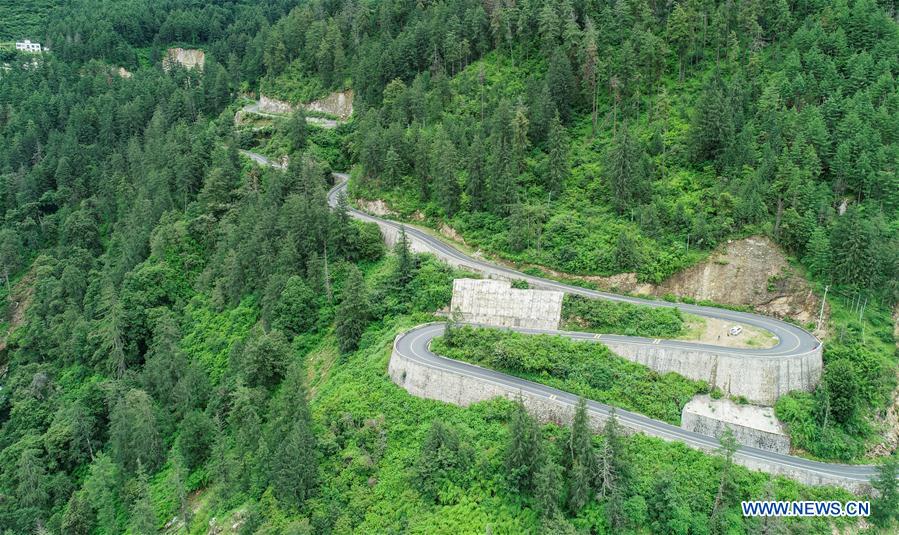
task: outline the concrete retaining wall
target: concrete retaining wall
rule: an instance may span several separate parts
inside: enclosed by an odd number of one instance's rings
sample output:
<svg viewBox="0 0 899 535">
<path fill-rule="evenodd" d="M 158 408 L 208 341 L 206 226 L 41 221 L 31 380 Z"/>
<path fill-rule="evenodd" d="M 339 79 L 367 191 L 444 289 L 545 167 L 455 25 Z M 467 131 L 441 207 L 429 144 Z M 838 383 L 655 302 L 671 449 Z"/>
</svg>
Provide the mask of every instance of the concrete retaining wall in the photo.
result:
<svg viewBox="0 0 899 535">
<path fill-rule="evenodd" d="M 453 293 L 451 311 L 461 313 L 461 320 L 465 322 L 507 327 L 520 327 L 553 330 L 558 329 L 561 313 L 563 296 L 563 292 L 511 288 L 511 282 L 496 280 L 456 279 L 453 283 Z"/>
<path fill-rule="evenodd" d="M 497 397 L 512 399 L 521 398 L 529 413 L 542 422 L 569 425 L 573 417 L 574 408 L 564 402 L 526 393 L 508 386 L 464 375 L 451 370 L 436 369 L 400 355 L 395 346 L 387 370 L 393 382 L 414 396 L 465 406 Z M 839 486 L 857 493 L 867 492 L 871 488 L 863 482 L 821 473 L 800 467 L 789 467 L 768 463 L 761 459 L 746 456 L 738 452 L 735 456 L 735 462 L 750 469 L 788 477 L 805 484 Z M 604 416 L 589 410 L 588 415 L 591 428 L 596 432 L 600 431 L 606 420 Z M 645 429 L 635 427 L 625 420 L 618 419 L 627 433 L 645 432 Z M 713 452 L 718 448 L 707 448 L 690 445 L 702 451 Z M 654 435 L 649 431 L 647 434 L 667 440 L 673 440 L 667 435 Z"/>
<path fill-rule="evenodd" d="M 790 439 L 777 419 L 772 408 L 749 405 L 739 405 L 725 398 L 714 400 L 705 394 L 694 398 L 683 407 L 681 418 L 681 427 L 690 431 L 720 438 L 727 428 L 731 428 L 735 438 L 739 444 L 784 454 L 790 454 Z"/>
<path fill-rule="evenodd" d="M 789 356 L 750 356 L 716 352 L 712 350 L 663 347 L 658 345 L 599 339 L 616 354 L 660 372 L 674 372 L 694 380 L 702 380 L 732 396 L 743 396 L 752 403 L 764 405 L 773 405 L 779 397 L 793 390 L 812 391 L 822 370 L 821 347 L 801 355 Z"/>
</svg>

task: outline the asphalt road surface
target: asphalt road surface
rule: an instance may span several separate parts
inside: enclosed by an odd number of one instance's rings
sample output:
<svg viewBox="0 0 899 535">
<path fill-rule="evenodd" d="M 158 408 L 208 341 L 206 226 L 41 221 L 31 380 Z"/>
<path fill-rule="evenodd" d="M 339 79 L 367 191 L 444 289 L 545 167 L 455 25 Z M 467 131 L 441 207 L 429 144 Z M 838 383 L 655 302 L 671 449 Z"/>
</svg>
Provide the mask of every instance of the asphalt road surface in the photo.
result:
<svg viewBox="0 0 899 535">
<path fill-rule="evenodd" d="M 529 275 L 484 260 L 471 257 L 439 239 L 415 227 L 405 226 L 406 234 L 424 243 L 435 253 L 454 258 L 480 271 L 526 281 L 536 286 L 588 297 L 658 307 L 673 307 L 695 315 L 748 324 L 768 330 L 777 336 L 778 343 L 769 349 L 729 348 L 683 341 L 663 340 L 657 343 L 671 347 L 712 349 L 717 352 L 745 356 L 749 367 L 753 356 L 783 356 L 787 358 L 815 349 L 820 343 L 812 334 L 799 327 L 780 320 L 749 313 L 678 303 L 655 301 L 591 290 Z M 405 357 L 437 370 L 450 371 L 505 386 L 532 396 L 542 397 L 562 405 L 575 406 L 579 397 L 560 390 L 495 371 L 440 356 L 430 351 L 430 341 L 443 333 L 444 324 L 427 324 L 403 333 L 396 341 L 395 349 Z M 764 468 L 767 472 L 789 474 L 799 471 L 836 483 L 842 480 L 848 484 L 869 482 L 876 474 L 872 465 L 852 465 L 818 462 L 741 445 L 736 454 L 737 459 Z M 667 440 L 678 440 L 698 449 L 709 450 L 716 449 L 720 443 L 716 438 L 694 432 L 632 412 L 614 409 L 619 420 L 629 428 Z M 594 334 L 528 329 L 512 329 L 526 334 L 554 334 L 580 340 L 596 341 Z M 337 183 L 328 193 L 328 202 L 332 207 L 336 205 L 339 195 L 346 190 L 348 175 L 334 172 Z M 376 217 L 352 208 L 349 213 L 356 219 L 399 228 L 401 224 Z M 589 400 L 586 405 L 591 413 L 607 416 L 614 408 Z M 612 335 L 602 335 L 607 339 L 616 339 L 641 343 L 653 343 L 653 339 Z M 245 151 L 246 155 L 262 165 L 276 165 L 264 156 Z"/>
</svg>

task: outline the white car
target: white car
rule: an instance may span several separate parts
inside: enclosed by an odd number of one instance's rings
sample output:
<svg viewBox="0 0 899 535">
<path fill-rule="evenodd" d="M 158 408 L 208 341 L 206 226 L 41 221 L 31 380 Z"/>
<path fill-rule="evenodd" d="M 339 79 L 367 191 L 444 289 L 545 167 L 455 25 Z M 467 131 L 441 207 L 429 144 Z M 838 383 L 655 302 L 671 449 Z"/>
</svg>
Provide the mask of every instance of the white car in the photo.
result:
<svg viewBox="0 0 899 535">
<path fill-rule="evenodd" d="M 730 328 L 728 332 L 728 336 L 737 336 L 742 332 L 743 328 L 742 326 L 734 326 Z"/>
</svg>

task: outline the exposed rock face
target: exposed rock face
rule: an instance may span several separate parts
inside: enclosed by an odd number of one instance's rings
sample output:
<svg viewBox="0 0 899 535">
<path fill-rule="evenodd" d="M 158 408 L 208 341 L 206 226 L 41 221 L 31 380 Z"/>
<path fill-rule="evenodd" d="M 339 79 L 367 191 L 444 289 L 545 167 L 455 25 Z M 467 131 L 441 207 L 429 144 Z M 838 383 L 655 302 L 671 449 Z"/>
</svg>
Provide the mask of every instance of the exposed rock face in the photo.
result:
<svg viewBox="0 0 899 535">
<path fill-rule="evenodd" d="M 892 401 L 887 409 L 882 421 L 884 427 L 883 442 L 875 445 L 867 452 L 871 455 L 878 456 L 888 456 L 899 447 L 899 386 L 897 386 L 892 395 Z M 899 349 L 899 305 L 897 305 L 894 310 L 893 316 L 894 328 L 893 336 L 897 349 Z M 897 369 L 897 382 L 899 382 L 899 369 Z"/>
<path fill-rule="evenodd" d="M 294 111 L 294 107 L 290 104 L 286 102 L 268 97 L 264 95 L 260 95 L 258 111 L 265 113 L 276 114 L 289 114 Z"/>
<path fill-rule="evenodd" d="M 201 70 L 204 68 L 205 60 L 205 53 L 201 50 L 195 49 L 169 48 L 163 62 L 163 69 L 168 70 L 175 64 L 179 64 L 188 69 L 192 69 L 197 68 Z"/>
<path fill-rule="evenodd" d="M 673 294 L 701 300 L 705 299 L 726 304 L 754 306 L 761 313 L 777 317 L 791 317 L 802 322 L 813 322 L 819 310 L 820 302 L 805 280 L 790 267 L 780 249 L 769 238 L 756 236 L 730 242 L 719 248 L 705 261 L 675 275 L 652 289 L 655 295 Z"/>
<path fill-rule="evenodd" d="M 287 115 L 299 108 L 314 112 L 325 113 L 336 116 L 342 121 L 346 121 L 352 113 L 353 109 L 353 92 L 350 90 L 340 92 L 334 92 L 322 99 L 316 100 L 304 105 L 294 105 L 288 102 L 268 97 L 264 95 L 260 95 L 258 111 L 263 113 Z"/>
<path fill-rule="evenodd" d="M 385 201 L 381 200 L 373 200 L 357 199 L 356 204 L 359 208 L 367 212 L 380 217 L 395 215 L 395 213 L 389 207 Z"/>
<path fill-rule="evenodd" d="M 353 111 L 353 93 L 351 89 L 343 92 L 334 92 L 322 99 L 311 102 L 305 106 L 305 110 L 331 114 L 344 121 L 348 119 Z"/>
<path fill-rule="evenodd" d="M 807 281 L 795 272 L 778 246 L 766 237 L 755 236 L 731 241 L 715 250 L 706 260 L 680 272 L 658 285 L 639 283 L 634 273 L 624 273 L 608 277 L 584 276 L 576 278 L 592 282 L 601 289 L 659 296 L 668 294 L 700 300 L 708 300 L 723 304 L 752 306 L 760 313 L 780 318 L 789 317 L 804 323 L 815 321 L 819 312 L 820 300 L 812 291 Z M 565 277 L 565 274 L 545 270 L 554 276 Z M 829 312 L 826 306 L 825 318 Z"/>
</svg>

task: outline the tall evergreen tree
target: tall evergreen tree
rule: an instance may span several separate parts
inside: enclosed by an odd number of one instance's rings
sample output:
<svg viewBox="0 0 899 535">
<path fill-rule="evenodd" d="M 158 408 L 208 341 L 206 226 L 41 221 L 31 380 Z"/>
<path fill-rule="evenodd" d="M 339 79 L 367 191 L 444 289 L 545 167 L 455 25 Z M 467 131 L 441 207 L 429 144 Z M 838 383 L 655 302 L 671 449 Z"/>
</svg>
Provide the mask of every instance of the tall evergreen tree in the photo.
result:
<svg viewBox="0 0 899 535">
<path fill-rule="evenodd" d="M 592 434 L 590 430 L 585 398 L 579 398 L 571 429 L 567 451 L 568 481 L 569 481 L 568 498 L 569 509 L 575 514 L 582 509 L 594 494 L 594 482 L 598 474 L 598 465 L 592 442 Z"/>
<path fill-rule="evenodd" d="M 738 448 L 738 444 L 732 430 L 728 426 L 720 437 L 721 449 L 723 454 L 721 472 L 718 489 L 714 500 L 710 522 L 713 533 L 726 533 L 728 528 L 727 523 L 724 518 L 724 513 L 734 489 L 735 483 L 733 472 L 734 466 L 733 458 L 735 453 Z"/>
<path fill-rule="evenodd" d="M 140 465 L 153 470 L 158 466 L 162 449 L 162 445 L 157 426 L 156 417 L 151 399 L 143 390 L 133 389 L 126 392 L 115 404 L 110 414 L 110 438 L 114 458 L 126 473 L 136 473 Z"/>
<path fill-rule="evenodd" d="M 136 496 L 130 508 L 129 521 L 130 532 L 135 534 L 144 535 L 151 535 L 158 532 L 157 528 L 158 522 L 150 495 L 149 485 L 146 473 L 138 460 L 137 478 L 136 476 Z"/>
<path fill-rule="evenodd" d="M 882 528 L 887 528 L 899 521 L 899 478 L 899 454 L 894 453 L 878 466 L 876 478 L 872 482 L 872 486 L 880 493 L 873 501 L 871 518 L 874 524 Z"/>
<path fill-rule="evenodd" d="M 306 147 L 308 134 L 308 128 L 305 113 L 302 108 L 299 108 L 292 113 L 286 124 L 286 133 L 290 146 L 291 152 L 297 152 L 301 151 Z"/>
<path fill-rule="evenodd" d="M 624 213 L 638 204 L 646 201 L 650 192 L 650 171 L 648 157 L 642 144 L 628 127 L 626 123 L 622 123 L 616 132 L 606 154 L 606 168 L 604 173 L 609 185 L 612 202 L 619 213 Z"/>
<path fill-rule="evenodd" d="M 570 172 L 568 157 L 568 139 L 557 112 L 550 125 L 548 140 L 549 149 L 548 152 L 547 169 L 545 187 L 549 191 L 556 197 L 560 194 L 564 187 L 565 182 Z"/>
<path fill-rule="evenodd" d="M 612 412 L 607 419 L 602 432 L 603 441 L 598 461 L 598 486 L 597 493 L 600 499 L 605 500 L 605 510 L 612 526 L 617 529 L 621 528 L 625 522 L 623 502 L 630 477 L 630 471 L 626 463 L 621 427 L 617 420 L 617 416 Z"/>
<path fill-rule="evenodd" d="M 541 455 L 540 434 L 538 425 L 525 409 L 523 402 L 519 398 L 512 412 L 512 420 L 510 426 L 510 435 L 505 454 L 505 464 L 507 476 L 510 484 L 514 489 L 523 492 L 531 492 L 534 487 L 534 476 L 539 467 L 539 462 Z"/>
<path fill-rule="evenodd" d="M 355 266 L 351 266 L 336 314 L 336 332 L 341 352 L 346 353 L 353 351 L 358 348 L 359 341 L 367 326 L 370 313 L 370 307 L 364 280 L 361 273 Z"/>
<path fill-rule="evenodd" d="M 806 247 L 806 252 L 804 261 L 810 272 L 814 275 L 820 277 L 824 277 L 829 273 L 831 261 L 830 241 L 826 230 L 822 227 L 817 227 L 813 230 Z"/>
</svg>

